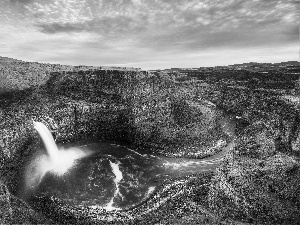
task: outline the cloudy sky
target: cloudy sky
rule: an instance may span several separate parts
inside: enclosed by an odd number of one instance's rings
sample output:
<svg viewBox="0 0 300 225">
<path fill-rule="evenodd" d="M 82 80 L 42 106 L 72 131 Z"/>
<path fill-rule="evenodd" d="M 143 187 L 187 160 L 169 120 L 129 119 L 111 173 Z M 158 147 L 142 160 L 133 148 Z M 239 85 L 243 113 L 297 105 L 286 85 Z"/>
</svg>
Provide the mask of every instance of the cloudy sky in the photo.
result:
<svg viewBox="0 0 300 225">
<path fill-rule="evenodd" d="M 146 69 L 159 69 L 175 67 L 193 67 L 225 65 L 252 61 L 261 62 L 278 62 L 292 60 L 299 60 L 299 0 L 0 0 L 0 55 L 28 61 L 33 61 L 77 65 L 107 65 L 135 67 Z"/>
</svg>

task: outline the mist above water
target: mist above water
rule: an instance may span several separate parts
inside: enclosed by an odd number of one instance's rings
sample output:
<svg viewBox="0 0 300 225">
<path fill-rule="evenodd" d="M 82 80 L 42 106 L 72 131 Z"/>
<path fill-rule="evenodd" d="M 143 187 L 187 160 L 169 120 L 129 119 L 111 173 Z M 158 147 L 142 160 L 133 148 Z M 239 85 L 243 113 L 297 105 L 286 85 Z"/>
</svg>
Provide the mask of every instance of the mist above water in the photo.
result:
<svg viewBox="0 0 300 225">
<path fill-rule="evenodd" d="M 29 190 L 34 189 L 39 185 L 46 173 L 50 172 L 58 176 L 63 176 L 68 170 L 74 166 L 76 160 L 80 158 L 88 156 L 91 152 L 77 148 L 60 149 L 58 148 L 52 135 L 48 128 L 42 123 L 33 121 L 34 127 L 36 129 L 42 140 L 46 149 L 46 154 L 41 153 L 36 155 L 31 161 L 27 167 L 25 175 L 25 180 L 26 184 L 25 187 L 25 191 Z"/>
</svg>

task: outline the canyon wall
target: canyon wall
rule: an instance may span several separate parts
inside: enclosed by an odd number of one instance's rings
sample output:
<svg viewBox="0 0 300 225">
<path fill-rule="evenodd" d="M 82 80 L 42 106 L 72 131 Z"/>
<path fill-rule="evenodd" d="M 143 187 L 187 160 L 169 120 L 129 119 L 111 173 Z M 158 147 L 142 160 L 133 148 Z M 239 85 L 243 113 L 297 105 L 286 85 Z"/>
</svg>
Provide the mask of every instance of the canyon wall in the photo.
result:
<svg viewBox="0 0 300 225">
<path fill-rule="evenodd" d="M 224 161 L 216 171 L 212 179 L 208 196 L 209 207 L 220 217 L 260 224 L 298 224 L 300 220 L 299 212 L 300 210 L 300 202 L 299 198 L 300 190 L 299 134 L 299 105 L 288 101 L 284 95 L 263 90 L 254 90 L 243 88 L 238 88 L 226 87 L 221 89 L 219 95 L 215 103 L 224 109 L 231 111 L 249 124 L 242 132 L 238 134 L 233 150 L 227 154 Z"/>
<path fill-rule="evenodd" d="M 9 190 L 13 192 L 17 186 L 8 182 L 19 176 L 18 170 L 23 166 L 24 161 L 43 145 L 33 127 L 32 120 L 43 122 L 51 131 L 58 143 L 82 140 L 97 141 L 114 141 L 152 153 L 170 156 L 202 158 L 213 154 L 221 149 L 212 148 L 219 139 L 227 141 L 233 138 L 221 129 L 225 120 L 224 113 L 233 119 L 243 129 L 237 129 L 234 149 L 226 155 L 225 160 L 216 171 L 211 182 L 207 189 L 208 195 L 206 200 L 210 209 L 220 217 L 259 223 L 269 221 L 276 223 L 284 221 L 295 222 L 299 211 L 299 146 L 300 141 L 299 130 L 299 116 L 298 105 L 289 103 L 279 94 L 268 91 L 224 86 L 216 84 L 209 84 L 199 81 L 177 82 L 163 75 L 152 75 L 142 71 L 87 70 L 83 71 L 53 72 L 46 83 L 33 88 L 1 95 L 0 118 L 0 173 L 4 184 L 9 184 Z"/>
<path fill-rule="evenodd" d="M 282 151 L 292 151 L 296 154 L 300 151 L 297 146 L 299 142 L 300 126 L 300 104 L 294 104 L 288 100 L 280 93 L 268 90 L 231 87 L 223 87 L 219 90 L 218 97 L 211 100 L 218 106 L 233 113 L 249 124 L 253 124 L 259 122 L 266 124 L 271 131 L 272 129 L 273 136 L 277 147 Z"/>
<path fill-rule="evenodd" d="M 151 76 L 147 73 L 142 71 L 87 70 L 76 72 L 72 71 L 52 73 L 46 84 L 24 91 L 17 91 L 11 96 L 2 95 L 3 104 L 0 110 L 1 135 L 0 144 L 0 151 L 2 163 L 7 160 L 15 161 L 16 157 L 22 157 L 27 154 L 26 150 L 30 145 L 39 141 L 38 134 L 33 130 L 32 120 L 43 122 L 52 132 L 57 142 L 69 142 L 79 140 L 92 140 L 115 141 L 135 147 L 151 149 L 157 153 L 168 155 L 172 154 L 184 155 L 195 153 L 200 157 L 212 154 L 214 150 L 203 152 L 222 136 L 216 120 L 218 113 L 213 107 L 200 100 L 194 98 L 196 94 L 187 87 L 183 87 L 171 80 L 161 76 Z"/>
</svg>

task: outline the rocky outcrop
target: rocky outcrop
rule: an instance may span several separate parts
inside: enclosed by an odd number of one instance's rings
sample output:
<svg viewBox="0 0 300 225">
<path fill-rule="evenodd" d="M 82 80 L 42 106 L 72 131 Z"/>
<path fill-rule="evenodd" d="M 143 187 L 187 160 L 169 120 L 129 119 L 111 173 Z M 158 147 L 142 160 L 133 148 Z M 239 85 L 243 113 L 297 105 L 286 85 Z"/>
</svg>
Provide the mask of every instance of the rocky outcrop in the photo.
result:
<svg viewBox="0 0 300 225">
<path fill-rule="evenodd" d="M 0 88 L 0 93 L 10 92 L 14 92 L 26 89 L 31 87 L 35 87 L 44 84 L 49 78 L 50 72 L 66 70 L 72 70 L 77 69 L 73 66 L 56 64 L 49 64 L 33 62 L 27 62 L 20 60 L 0 56 L 0 81 L 1 79 Z"/>
<path fill-rule="evenodd" d="M 236 141 L 236 145 L 233 152 L 230 152 L 223 163 L 216 171 L 211 183 L 208 200 L 211 209 L 215 211 L 220 217 L 232 218 L 249 222 L 269 224 L 297 224 L 300 219 L 300 200 L 299 196 L 300 192 L 300 169 L 299 158 L 276 150 L 276 141 L 273 130 L 261 122 L 250 126 L 242 136 Z"/>
<path fill-rule="evenodd" d="M 44 216 L 39 213 L 36 212 L 31 208 L 24 202 L 19 199 L 11 194 L 10 193 L 6 186 L 6 185 L 1 182 L 0 183 L 0 209 L 1 207 L 0 222 L 2 224 L 22 224 L 26 223 L 31 224 L 52 224 L 53 222 L 52 220 L 48 219 Z"/>
<path fill-rule="evenodd" d="M 18 186 L 22 185 L 21 174 L 26 162 L 42 145 L 40 140 L 32 125 L 32 120 L 43 122 L 50 130 L 58 143 L 82 140 L 122 142 L 122 144 L 141 149 L 147 152 L 171 156 L 204 157 L 221 150 L 213 147 L 219 139 L 226 140 L 227 136 L 222 130 L 218 119 L 221 114 L 217 109 L 202 98 L 206 94 L 206 90 L 196 89 L 188 84 L 182 85 L 160 75 L 151 76 L 145 72 L 138 71 L 86 70 L 56 73 L 52 73 L 45 85 L 22 91 L 16 91 L 9 94 L 2 94 L 0 113 L 0 122 L 1 126 L 0 135 L 0 170 L 1 180 L 8 189 L 12 197 L 17 194 Z M 8 200 L 2 202 L 9 205 L 12 201 Z M 180 197 L 178 201 L 187 202 Z M 202 211 L 204 221 L 206 212 Z M 23 212 L 28 209 L 24 205 Z M 33 212 L 29 214 L 34 218 Z M 140 216 L 142 221 L 144 216 Z M 212 215 L 211 219 L 215 220 Z"/>
<path fill-rule="evenodd" d="M 154 76 L 150 78 L 140 80 L 134 89 L 133 108 L 133 126 L 136 131 L 136 142 L 146 147 L 154 149 L 158 148 L 157 153 L 176 156 L 175 155 L 181 156 L 193 153 L 199 153 L 198 155 L 203 157 L 209 155 L 203 151 L 209 146 L 213 146 L 216 141 L 220 139 L 222 135 L 216 119 L 219 115 L 215 107 L 207 104 L 205 101 L 196 99 L 197 93 L 193 88 L 188 88 L 175 83 L 171 80 L 165 79 L 162 77 Z"/>
<path fill-rule="evenodd" d="M 167 221 L 167 213 L 181 214 L 181 218 L 172 217 L 172 222 L 177 222 L 193 214 L 193 218 L 205 221 L 205 215 L 213 215 L 207 217 L 212 222 L 219 222 L 221 218 L 229 218 L 246 221 L 280 223 L 287 221 L 291 224 L 298 219 L 300 202 L 297 197 L 299 193 L 299 161 L 296 153 L 299 140 L 298 129 L 299 116 L 297 109 L 279 98 L 274 93 L 254 91 L 247 89 L 219 89 L 218 85 L 188 82 L 179 83 L 161 75 L 153 75 L 140 71 L 94 70 L 53 73 L 45 85 L 19 92 L 2 95 L 0 111 L 0 172 L 2 182 L 6 184 L 11 194 L 15 194 L 18 184 L 13 182 L 19 177 L 24 163 L 42 144 L 32 126 L 32 120 L 43 122 L 51 131 L 58 143 L 82 140 L 113 141 L 149 152 L 167 156 L 200 158 L 212 155 L 221 150 L 213 147 L 220 140 L 228 141 L 235 138 L 235 132 L 238 137 L 235 141 L 234 151 L 229 152 L 226 159 L 216 172 L 210 185 L 208 179 L 206 184 L 202 184 L 198 187 L 187 177 L 183 183 L 184 191 L 177 196 L 178 186 L 170 184 L 178 203 L 172 203 L 171 198 L 166 198 L 164 221 Z M 251 125 L 243 133 L 237 132 L 239 124 L 228 125 L 227 120 L 236 120 L 235 114 Z M 166 205 L 183 206 L 177 210 L 171 210 Z M 202 207 L 208 202 L 213 213 Z M 190 204 L 194 209 L 185 214 L 179 210 L 190 210 Z M 137 218 L 138 223 L 148 215 L 141 214 L 141 218 Z M 49 200 L 49 205 L 55 204 Z M 193 188 L 188 187 L 193 183 Z M 168 192 L 162 192 L 163 196 Z M 154 218 L 154 214 L 149 213 Z"/>
<path fill-rule="evenodd" d="M 208 153 L 200 153 L 220 138 L 221 132 L 214 132 L 220 130 L 216 122 L 217 112 L 215 108 L 200 101 L 193 100 L 194 93 L 186 93 L 180 86 L 176 86 L 172 80 L 157 76 L 149 77 L 146 72 L 101 70 L 86 70 L 88 71 L 53 73 L 45 85 L 27 92 L 26 97 L 16 98 L 11 102 L 7 102 L 4 108 L 0 108 L 1 120 L 0 118 L 1 128 L 0 152 L 4 161 L 10 159 L 14 161 L 16 156 L 27 154 L 25 150 L 30 143 L 37 142 L 37 137 L 32 125 L 32 120 L 43 122 L 52 132 L 58 142 L 65 142 L 86 139 L 114 141 L 125 143 L 136 147 L 151 148 L 158 153 L 184 155 L 195 151 L 201 158 Z"/>
<path fill-rule="evenodd" d="M 253 90 L 253 89 L 238 87 L 227 87 L 223 86 L 220 90 L 221 90 L 216 98 L 212 100 L 216 105 L 237 115 L 250 124 L 253 124 L 258 122 L 262 122 L 268 126 L 274 133 L 277 147 L 283 152 L 290 151 L 298 151 L 295 147 L 297 142 L 296 140 L 300 132 L 299 125 L 300 118 L 299 106 L 288 100 L 281 93 L 269 90 L 257 89 Z"/>
<path fill-rule="evenodd" d="M 1 177 L 8 185 L 9 190 L 14 194 L 20 184 L 16 181 L 25 165 L 27 159 L 43 145 L 32 125 L 32 120 L 42 122 L 50 129 L 57 143 L 85 140 L 98 141 L 112 141 L 117 142 L 152 153 L 178 157 L 182 156 L 202 158 L 218 152 L 221 148 L 214 148 L 218 140 L 226 138 L 217 120 L 219 113 L 214 107 L 201 100 L 195 100 L 196 92 L 188 87 L 182 87 L 172 81 L 161 76 L 150 77 L 147 73 L 134 71 L 90 70 L 78 72 L 53 73 L 46 84 L 34 89 L 13 93 L 14 98 L 3 98 L 4 103 L 0 109 L 0 122 L 1 126 L 0 135 L 0 173 L 6 175 Z"/>
</svg>

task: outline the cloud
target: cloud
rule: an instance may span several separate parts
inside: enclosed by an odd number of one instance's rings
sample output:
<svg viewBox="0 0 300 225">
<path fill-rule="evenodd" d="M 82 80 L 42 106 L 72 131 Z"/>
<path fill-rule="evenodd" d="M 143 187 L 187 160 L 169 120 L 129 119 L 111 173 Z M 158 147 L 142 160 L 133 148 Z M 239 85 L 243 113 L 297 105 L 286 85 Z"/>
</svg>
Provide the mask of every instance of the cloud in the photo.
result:
<svg viewBox="0 0 300 225">
<path fill-rule="evenodd" d="M 118 1 L 114 0 L 86 1 L 60 1 L 56 0 L 50 4 L 34 4 L 34 8 L 28 6 L 28 10 L 36 17 L 35 25 L 39 28 L 41 32 L 52 34 L 66 32 L 93 32 L 111 38 L 112 36 L 126 38 L 135 38 L 137 43 L 141 45 L 148 44 L 154 47 L 167 47 L 178 45 L 195 47 L 196 46 L 203 47 L 215 44 L 218 45 L 223 43 L 225 45 L 233 43 L 242 44 L 248 40 L 250 44 L 263 42 L 263 39 L 269 36 L 271 37 L 275 34 L 274 29 L 279 36 L 282 33 L 288 34 L 284 26 L 296 22 L 296 16 L 297 12 L 294 5 L 288 2 L 284 3 L 275 0 L 263 2 L 259 1 L 254 1 L 248 2 L 240 0 L 222 1 L 191 1 L 183 0 L 179 2 L 161 1 L 136 1 L 124 0 Z M 287 17 L 290 21 L 285 21 Z"/>
<path fill-rule="evenodd" d="M 10 2 L 10 3 L 14 4 L 18 3 L 23 4 L 27 4 L 32 2 L 34 0 L 9 0 Z"/>
<path fill-rule="evenodd" d="M 155 65 L 151 62 L 162 61 L 172 63 L 176 58 L 193 56 L 194 57 L 205 57 L 197 53 L 212 51 L 218 52 L 222 49 L 236 50 L 240 49 L 273 48 L 290 44 L 296 46 L 299 40 L 298 13 L 296 1 L 292 0 L 281 1 L 277 0 L 260 1 L 228 0 L 180 0 L 174 1 L 162 0 L 36 0 L 6 0 L 7 4 L 0 11 L 0 21 L 6 21 L 1 23 L 5 34 L 15 38 L 0 38 L 1 43 L 16 41 L 16 45 L 11 44 L 11 48 L 16 48 L 26 56 L 37 54 L 41 58 L 53 61 L 58 60 L 65 62 L 70 59 L 76 62 L 87 62 L 92 61 L 91 57 L 96 57 L 99 63 L 144 63 L 148 65 Z M 45 56 L 41 55 L 39 49 L 45 47 Z M 13 32 L 10 26 L 17 28 Z M 193 63 L 196 59 L 189 58 Z M 5 52 L 9 52 L 8 46 Z M 0 6 L 4 5 L 0 1 Z"/>
<path fill-rule="evenodd" d="M 147 17 L 143 16 L 139 16 L 135 18 L 130 16 L 120 15 L 115 16 L 104 16 L 100 18 L 94 19 L 87 21 L 74 23 L 68 22 L 58 23 L 60 22 L 46 23 L 40 23 L 36 24 L 40 31 L 44 33 L 53 34 L 59 33 L 86 32 L 97 33 L 103 36 L 115 39 L 119 39 L 124 38 L 124 35 L 128 37 L 133 35 L 137 35 L 143 31 L 145 27 L 144 26 L 147 22 Z"/>
<path fill-rule="evenodd" d="M 76 23 L 78 24 L 72 23 L 61 23 L 53 22 L 55 23 L 47 24 L 39 24 L 37 25 L 43 33 L 47 33 L 52 34 L 62 32 L 80 32 L 87 29 L 84 23 Z"/>
</svg>

